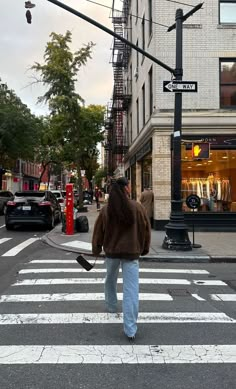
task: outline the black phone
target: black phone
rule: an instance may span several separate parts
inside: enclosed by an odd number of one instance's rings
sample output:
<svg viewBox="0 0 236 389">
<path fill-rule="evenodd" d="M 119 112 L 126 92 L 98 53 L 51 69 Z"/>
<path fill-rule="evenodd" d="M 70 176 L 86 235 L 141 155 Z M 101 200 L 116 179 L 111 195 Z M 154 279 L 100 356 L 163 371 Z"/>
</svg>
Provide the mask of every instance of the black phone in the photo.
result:
<svg viewBox="0 0 236 389">
<path fill-rule="evenodd" d="M 76 258 L 76 260 L 86 271 L 90 271 L 94 266 L 95 265 L 91 265 L 81 254 Z"/>
</svg>

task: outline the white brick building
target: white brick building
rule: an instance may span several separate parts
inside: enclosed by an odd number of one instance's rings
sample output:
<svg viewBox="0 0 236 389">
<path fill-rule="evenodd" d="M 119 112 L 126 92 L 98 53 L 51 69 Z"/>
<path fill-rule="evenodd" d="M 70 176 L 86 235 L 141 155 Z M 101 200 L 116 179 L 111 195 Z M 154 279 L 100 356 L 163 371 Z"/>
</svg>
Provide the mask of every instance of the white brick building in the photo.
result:
<svg viewBox="0 0 236 389">
<path fill-rule="evenodd" d="M 235 227 L 236 217 L 236 0 L 206 0 L 202 8 L 184 22 L 183 27 L 183 80 L 198 81 L 198 93 L 183 93 L 182 116 L 182 178 L 183 208 L 187 222 L 193 219 L 200 225 L 219 226 L 225 229 Z M 131 178 L 132 196 L 138 199 L 144 186 L 152 186 L 155 195 L 154 214 L 154 228 L 161 230 L 169 219 L 171 204 L 171 150 L 174 116 L 174 93 L 163 92 L 163 80 L 171 80 L 171 74 L 166 70 L 133 49 L 128 53 L 127 64 L 123 67 L 124 81 L 124 94 L 131 95 L 123 116 L 124 139 L 129 144 L 123 159 L 126 175 Z M 126 14 L 123 23 L 124 37 L 175 70 L 176 44 L 176 30 L 167 33 L 167 28 L 175 22 L 175 15 L 178 8 L 183 10 L 184 15 L 191 10 L 193 5 L 198 5 L 198 0 L 184 0 L 189 6 L 166 0 L 126 0 Z M 192 143 L 194 142 L 210 142 L 210 155 L 208 159 L 192 159 Z M 201 207 L 194 214 L 187 208 L 184 199 L 191 193 L 197 193 L 201 199 Z"/>
</svg>

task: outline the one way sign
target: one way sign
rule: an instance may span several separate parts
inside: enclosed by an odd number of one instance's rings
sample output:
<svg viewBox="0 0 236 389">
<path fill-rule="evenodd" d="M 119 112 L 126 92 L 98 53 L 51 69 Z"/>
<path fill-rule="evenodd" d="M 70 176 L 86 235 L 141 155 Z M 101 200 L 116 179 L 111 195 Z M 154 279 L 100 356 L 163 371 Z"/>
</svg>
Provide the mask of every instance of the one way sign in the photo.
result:
<svg viewBox="0 0 236 389">
<path fill-rule="evenodd" d="M 175 80 L 171 81 L 163 81 L 163 91 L 166 92 L 197 92 L 197 82 L 195 81 L 186 81 Z"/>
</svg>

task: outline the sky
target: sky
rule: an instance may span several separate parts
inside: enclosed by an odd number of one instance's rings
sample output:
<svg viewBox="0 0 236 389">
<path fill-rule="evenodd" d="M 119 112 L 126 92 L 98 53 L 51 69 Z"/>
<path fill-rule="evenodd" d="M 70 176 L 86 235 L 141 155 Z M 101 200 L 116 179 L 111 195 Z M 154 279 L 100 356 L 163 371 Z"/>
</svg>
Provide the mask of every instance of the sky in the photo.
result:
<svg viewBox="0 0 236 389">
<path fill-rule="evenodd" d="M 7 83 L 8 87 L 14 90 L 16 94 L 31 110 L 35 115 L 44 115 L 48 113 L 47 106 L 43 104 L 37 104 L 37 98 L 45 93 L 44 87 L 40 84 L 32 84 L 34 74 L 30 68 L 35 62 L 43 63 L 43 58 L 46 45 L 50 38 L 51 32 L 63 34 L 69 29 L 72 33 L 72 41 L 71 48 L 73 52 L 78 50 L 91 41 L 97 45 L 93 48 L 92 59 L 88 60 L 87 64 L 80 69 L 76 86 L 77 91 L 85 101 L 85 105 L 94 104 L 107 105 L 112 95 L 113 77 L 111 58 L 111 50 L 113 37 L 78 17 L 45 0 L 30 0 L 37 6 L 31 10 L 32 18 L 32 24 L 27 23 L 25 15 L 25 0 L 1 0 L 0 46 L 1 55 L 0 68 L 0 77 L 3 83 Z M 109 9 L 91 3 L 86 0 L 59 0 L 69 6 L 97 21 L 112 30 L 113 28 Z M 98 0 L 97 2 L 110 7 L 112 6 L 112 0 Z"/>
</svg>

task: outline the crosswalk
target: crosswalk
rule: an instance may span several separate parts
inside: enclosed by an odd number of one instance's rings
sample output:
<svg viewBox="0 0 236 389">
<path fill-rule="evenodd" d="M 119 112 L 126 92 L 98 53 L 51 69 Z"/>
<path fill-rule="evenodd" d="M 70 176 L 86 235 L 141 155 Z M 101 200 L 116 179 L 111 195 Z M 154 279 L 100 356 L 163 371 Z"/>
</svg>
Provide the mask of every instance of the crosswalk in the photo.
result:
<svg viewBox="0 0 236 389">
<path fill-rule="evenodd" d="M 0 296 L 0 336 L 3 328 L 8 331 L 7 344 L 0 342 L 0 365 L 34 365 L 41 364 L 58 365 L 76 364 L 81 365 L 98 364 L 114 365 L 123 364 L 223 364 L 236 363 L 236 343 L 209 342 L 216 326 L 221 325 L 235 333 L 236 318 L 229 315 L 222 307 L 222 302 L 226 304 L 236 302 L 236 293 L 221 279 L 208 279 L 211 275 L 209 270 L 183 266 L 164 267 L 160 264 L 140 262 L 140 308 L 137 339 L 134 344 L 130 344 L 123 334 L 122 325 L 123 318 L 121 310 L 122 292 L 122 276 L 118 280 L 119 313 L 107 313 L 104 309 L 104 297 L 103 288 L 105 272 L 104 260 L 98 260 L 96 266 L 90 273 L 80 268 L 76 261 L 69 257 L 61 259 L 55 258 L 34 259 L 23 265 L 16 280 L 4 294 Z M 173 344 L 166 344 L 159 339 L 158 344 L 150 344 L 147 334 L 158 332 L 162 326 L 174 326 L 181 326 L 181 343 L 178 337 Z M 89 344 L 83 336 L 67 344 L 64 339 L 67 339 L 73 325 L 82 326 L 89 331 L 93 328 L 94 336 Z M 184 341 L 185 331 L 190 331 L 193 325 L 207 326 L 206 337 L 197 344 Z M 22 342 L 16 344 L 10 341 L 16 327 L 23 333 Z M 55 343 L 55 333 L 49 342 L 47 335 L 56 324 L 61 337 Z M 35 334 L 35 343 L 29 343 L 26 337 L 28 332 L 31 340 Z M 119 341 L 114 343 L 113 333 L 120 334 Z"/>
<path fill-rule="evenodd" d="M 6 237 L 4 238 L 0 238 L 0 241 L 1 251 L 4 246 L 4 243 L 11 243 L 11 248 L 8 250 L 7 250 L 0 255 L 0 257 L 13 257 L 20 253 L 23 250 L 34 243 L 40 239 L 39 237 L 33 237 L 26 239 L 21 242 L 17 244 L 15 243 L 13 238 L 11 237 Z"/>
</svg>

